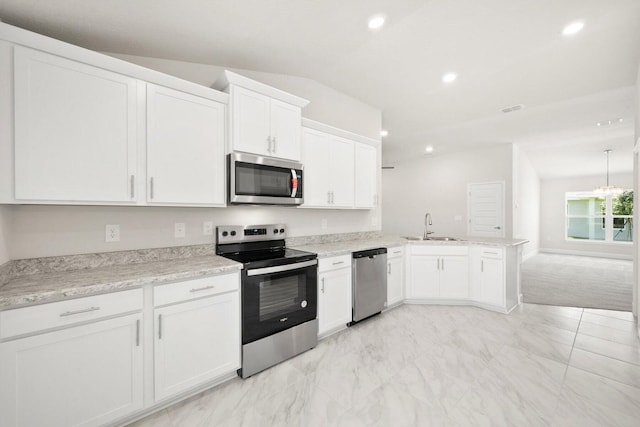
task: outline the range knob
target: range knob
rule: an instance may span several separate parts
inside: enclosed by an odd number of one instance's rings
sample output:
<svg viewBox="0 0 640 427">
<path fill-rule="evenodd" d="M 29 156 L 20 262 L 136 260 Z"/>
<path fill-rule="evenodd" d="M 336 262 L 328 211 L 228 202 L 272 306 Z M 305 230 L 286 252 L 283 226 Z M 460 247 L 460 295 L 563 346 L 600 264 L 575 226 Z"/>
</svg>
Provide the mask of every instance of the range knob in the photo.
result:
<svg viewBox="0 0 640 427">
<path fill-rule="evenodd" d="M 278 234 L 279 232 L 279 230 L 278 229 L 274 229 L 273 232 L 274 234 Z"/>
<path fill-rule="evenodd" d="M 281 232 L 279 233 L 284 233 L 285 231 L 284 227 L 283 229 L 282 227 L 279 231 Z"/>
<path fill-rule="evenodd" d="M 223 231 L 222 234 L 223 238 L 224 237 L 228 236 L 229 233 L 227 231 Z"/>
<path fill-rule="evenodd" d="M 230 234 L 231 236 L 235 236 L 236 235 L 236 231 L 231 231 Z"/>
</svg>

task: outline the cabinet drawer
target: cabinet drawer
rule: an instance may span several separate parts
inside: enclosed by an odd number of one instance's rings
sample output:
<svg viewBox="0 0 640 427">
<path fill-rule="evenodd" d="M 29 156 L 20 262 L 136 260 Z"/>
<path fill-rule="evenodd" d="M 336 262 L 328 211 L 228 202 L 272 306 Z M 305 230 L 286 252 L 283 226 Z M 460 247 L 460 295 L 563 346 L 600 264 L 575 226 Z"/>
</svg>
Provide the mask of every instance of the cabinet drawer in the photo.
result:
<svg viewBox="0 0 640 427">
<path fill-rule="evenodd" d="M 504 255 L 504 251 L 502 248 L 488 247 L 482 247 L 480 250 L 480 255 L 484 258 L 503 259 Z"/>
<path fill-rule="evenodd" d="M 387 259 L 402 257 L 404 254 L 404 246 L 400 246 L 396 247 L 392 247 L 388 248 L 387 257 Z"/>
<path fill-rule="evenodd" d="M 347 267 L 351 268 L 351 262 L 352 258 L 351 253 L 347 255 L 327 258 L 322 258 L 318 260 L 318 271 L 320 272 L 333 270 L 342 268 Z"/>
<path fill-rule="evenodd" d="M 240 283 L 239 272 L 214 276 L 190 280 L 164 285 L 159 285 L 154 288 L 154 306 L 160 306 L 192 299 L 238 290 Z"/>
<path fill-rule="evenodd" d="M 54 328 L 62 327 L 124 313 L 141 310 L 143 306 L 143 289 L 130 290 L 80 298 L 16 309 L 0 312 L 0 339 L 31 333 Z"/>
<path fill-rule="evenodd" d="M 454 245 L 448 245 L 440 244 L 431 245 L 425 244 L 419 245 L 410 245 L 410 253 L 414 255 L 433 255 L 437 256 L 456 255 L 468 255 L 469 251 L 468 246 Z"/>
</svg>

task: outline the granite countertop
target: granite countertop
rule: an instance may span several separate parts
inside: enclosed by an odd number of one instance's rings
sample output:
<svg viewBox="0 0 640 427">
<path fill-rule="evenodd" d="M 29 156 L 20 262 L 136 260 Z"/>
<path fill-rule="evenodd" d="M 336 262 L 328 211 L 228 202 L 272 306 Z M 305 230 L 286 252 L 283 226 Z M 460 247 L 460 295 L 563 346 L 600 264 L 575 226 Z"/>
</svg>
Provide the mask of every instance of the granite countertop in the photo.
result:
<svg viewBox="0 0 640 427">
<path fill-rule="evenodd" d="M 242 268 L 242 264 L 230 260 L 216 255 L 205 255 L 174 259 L 166 259 L 150 262 L 113 265 L 64 271 L 57 271 L 35 274 L 18 275 L 0 287 L 0 309 L 7 309 L 25 305 L 41 303 L 137 287 L 147 284 L 157 284 L 179 280 L 184 280 L 231 271 L 237 271 Z"/>
<path fill-rule="evenodd" d="M 501 246 L 510 247 L 525 244 L 529 240 L 521 239 L 488 238 L 466 237 L 453 241 L 423 240 L 409 240 L 403 237 L 393 236 L 383 236 L 375 238 L 335 242 L 319 243 L 291 246 L 296 249 L 317 253 L 320 258 L 325 257 L 338 256 L 348 254 L 352 252 L 383 247 L 387 248 L 406 244 L 425 245 L 467 246 L 471 244 L 477 245 Z"/>
</svg>

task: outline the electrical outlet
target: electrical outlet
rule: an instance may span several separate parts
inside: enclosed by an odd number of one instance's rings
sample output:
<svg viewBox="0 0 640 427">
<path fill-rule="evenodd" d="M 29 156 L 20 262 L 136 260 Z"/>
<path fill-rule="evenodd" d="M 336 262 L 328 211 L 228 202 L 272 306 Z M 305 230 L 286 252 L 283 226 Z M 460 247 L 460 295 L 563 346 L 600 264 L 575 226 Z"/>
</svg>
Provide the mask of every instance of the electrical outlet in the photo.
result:
<svg viewBox="0 0 640 427">
<path fill-rule="evenodd" d="M 174 237 L 177 238 L 184 238 L 186 235 L 186 224 L 184 223 L 175 223 L 174 226 Z"/>
<path fill-rule="evenodd" d="M 327 228 L 327 221 L 326 219 L 322 219 L 321 222 L 321 228 L 324 230 L 328 229 Z"/>
<path fill-rule="evenodd" d="M 106 225 L 105 228 L 105 242 L 116 242 L 120 241 L 120 226 L 118 225 Z"/>
<path fill-rule="evenodd" d="M 211 221 L 207 221 L 203 222 L 203 235 L 213 235 L 213 222 Z"/>
</svg>

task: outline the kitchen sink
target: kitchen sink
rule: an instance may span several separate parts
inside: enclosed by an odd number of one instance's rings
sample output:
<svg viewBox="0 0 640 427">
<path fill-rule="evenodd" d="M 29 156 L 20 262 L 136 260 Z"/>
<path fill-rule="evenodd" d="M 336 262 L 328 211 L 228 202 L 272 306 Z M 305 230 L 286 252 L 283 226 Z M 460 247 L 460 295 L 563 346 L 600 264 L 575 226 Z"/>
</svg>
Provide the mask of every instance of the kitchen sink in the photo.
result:
<svg viewBox="0 0 640 427">
<path fill-rule="evenodd" d="M 457 238 L 451 237 L 429 237 L 425 238 L 421 236 L 402 236 L 406 239 L 412 241 L 461 241 L 463 240 Z"/>
</svg>

